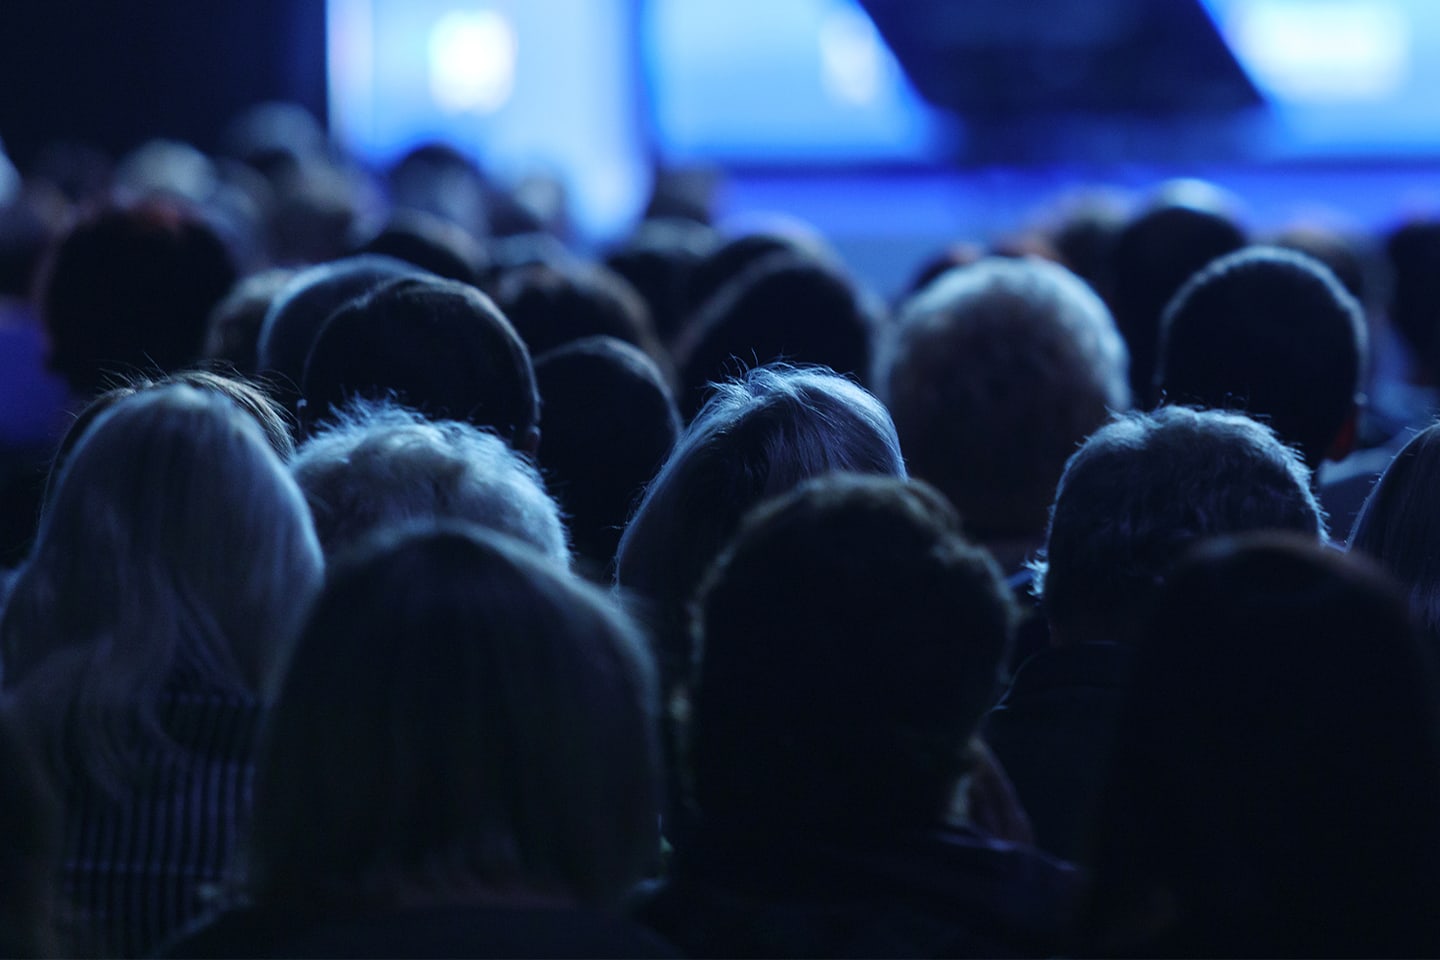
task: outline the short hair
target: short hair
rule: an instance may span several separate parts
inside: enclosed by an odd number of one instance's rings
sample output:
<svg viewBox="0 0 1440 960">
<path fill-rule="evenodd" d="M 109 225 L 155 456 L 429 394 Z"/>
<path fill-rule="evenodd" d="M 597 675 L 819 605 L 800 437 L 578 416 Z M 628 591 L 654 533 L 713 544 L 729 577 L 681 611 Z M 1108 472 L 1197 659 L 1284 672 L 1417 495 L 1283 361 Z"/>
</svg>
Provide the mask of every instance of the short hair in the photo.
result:
<svg viewBox="0 0 1440 960">
<path fill-rule="evenodd" d="M 1067 459 L 1086 436 L 1129 405 L 1125 346 L 1104 304 L 1083 282 L 1058 265 L 1027 257 L 1022 260 L 988 259 L 946 273 L 905 305 L 877 366 L 877 391 L 892 412 L 911 473 L 937 486 L 962 513 L 969 533 L 981 540 L 1038 538 L 1043 534 L 1047 509 Z"/>
<path fill-rule="evenodd" d="M 465 421 L 491 429 L 516 449 L 533 450 L 539 431 L 539 402 L 530 354 L 515 330 L 490 299 L 470 285 L 433 278 L 396 279 L 336 310 L 317 335 L 304 368 L 302 424 L 310 429 L 354 398 L 395 399 L 432 417 Z"/>
<path fill-rule="evenodd" d="M 376 254 L 364 254 L 309 267 L 297 272 L 274 298 L 262 324 L 257 345 L 258 370 L 287 388 L 293 403 L 302 382 L 306 359 L 318 333 L 331 314 L 351 299 L 369 293 L 389 280 L 421 274 L 418 268 L 393 258 Z"/>
<path fill-rule="evenodd" d="M 242 376 L 253 377 L 259 373 L 258 346 L 262 327 L 271 307 L 296 273 L 290 268 L 272 268 L 241 279 L 210 313 L 203 353 L 207 359 L 226 363 Z"/>
<path fill-rule="evenodd" d="M 774 254 L 785 253 L 803 258 L 816 256 L 816 252 L 803 241 L 791 236 L 765 232 L 752 232 L 733 237 L 710 250 L 689 272 L 685 298 L 687 318 L 702 307 L 722 289 L 756 263 Z"/>
<path fill-rule="evenodd" d="M 703 574 L 738 527 L 745 512 L 764 499 L 783 493 L 809 478 L 834 471 L 905 476 L 905 467 L 891 417 L 877 399 L 854 383 L 827 370 L 771 365 L 751 369 L 743 378 L 722 383 L 680 437 L 672 453 L 649 486 L 621 538 L 617 553 L 617 584 L 645 601 L 667 691 L 688 681 L 692 659 L 686 611 Z"/>
<path fill-rule="evenodd" d="M 1119 232 L 1111 249 L 1108 302 L 1129 350 L 1132 397 L 1137 407 L 1146 408 L 1152 406 L 1162 315 L 1173 296 L 1190 277 L 1217 258 L 1242 248 L 1247 240 L 1241 229 L 1222 211 L 1196 208 L 1183 202 L 1161 200 L 1134 218 Z"/>
<path fill-rule="evenodd" d="M 61 240 L 44 270 L 40 285 L 40 310 L 50 344 L 49 364 L 77 393 L 88 394 L 101 387 L 107 374 L 170 372 L 195 361 L 202 351 L 208 315 L 236 280 L 236 269 L 222 241 L 200 216 L 175 199 L 150 198 L 131 206 L 109 206 L 79 221 Z"/>
<path fill-rule="evenodd" d="M 1411 438 L 1391 461 L 1370 492 L 1358 516 L 1349 539 L 1349 550 L 1371 557 L 1409 592 L 1412 609 L 1436 648 L 1440 652 L 1440 504 L 1436 500 L 1436 491 L 1440 489 L 1440 424 L 1432 424 Z"/>
<path fill-rule="evenodd" d="M 1092 435 L 1068 463 L 1057 488 L 1044 550 L 1035 567 L 1044 612 L 1059 639 L 1131 640 L 1168 569 L 1192 543 L 1212 536 L 1280 528 L 1319 538 L 1325 534 L 1323 515 L 1311 489 L 1309 470 L 1294 451 L 1280 443 L 1271 429 L 1241 414 L 1166 406 L 1150 414 L 1136 413 L 1121 416 Z"/>
<path fill-rule="evenodd" d="M 750 366 L 776 361 L 823 365 L 839 373 L 869 379 L 874 321 L 853 286 L 839 271 L 817 260 L 783 253 L 760 258 L 718 291 L 692 315 L 689 327 L 676 347 L 680 367 L 678 400 L 683 417 L 692 417 L 703 403 L 709 383 Z"/>
<path fill-rule="evenodd" d="M 1013 604 L 992 558 L 961 535 L 958 515 L 939 493 L 924 484 L 897 478 L 832 475 L 812 480 L 754 509 L 699 591 L 695 639 L 701 651 L 694 700 L 692 752 L 697 803 L 704 820 L 769 835 L 925 829 L 942 821 L 964 768 L 969 740 L 996 695 L 1013 624 Z"/>
<path fill-rule="evenodd" d="M 464 422 L 431 420 L 394 404 L 358 402 L 342 411 L 335 422 L 302 444 L 290 468 L 310 508 L 325 555 L 332 556 L 380 528 L 414 521 L 448 519 L 476 524 L 520 539 L 562 566 L 569 566 L 570 555 L 560 511 L 534 467 L 496 436 Z"/>
<path fill-rule="evenodd" d="M 401 209 L 394 212 L 383 228 L 360 245 L 357 252 L 389 256 L 413 265 L 436 276 L 470 284 L 477 284 L 488 261 L 485 251 L 471 234 L 454 222 L 436 214 L 414 209 Z"/>
<path fill-rule="evenodd" d="M 308 510 L 299 491 L 251 418 L 215 393 L 177 384 L 145 390 L 116 402 L 80 437 L 40 523 L 35 547 L 18 574 L 0 621 L 6 685 L 37 711 L 46 758 L 62 784 L 86 780 L 105 788 L 114 788 L 132 773 L 136 745 L 154 736 L 156 703 L 175 673 L 241 696 L 253 695 L 276 668 L 321 574 L 321 556 Z"/>
<path fill-rule="evenodd" d="M 541 356 L 534 366 L 545 412 L 545 430 L 537 457 L 567 515 L 577 551 L 593 565 L 594 572 L 610 578 L 614 555 L 624 526 L 636 501 L 673 447 L 682 427 L 671 390 L 653 360 L 631 345 L 607 336 L 580 339 Z"/>
<path fill-rule="evenodd" d="M 443 527 L 390 533 L 333 572 L 303 632 L 272 710 L 257 766 L 255 817 L 247 855 L 249 891 L 258 906 L 394 906 L 418 896 L 539 895 L 613 906 L 653 864 L 658 853 L 658 789 L 653 677 L 640 634 L 609 598 L 507 538 L 471 528 Z"/>
<path fill-rule="evenodd" d="M 719 245 L 718 235 L 713 229 L 700 223 L 671 219 L 645 220 L 627 241 L 607 255 L 604 261 L 607 267 L 626 279 L 647 302 L 654 328 L 663 341 L 670 342 L 677 336 L 688 314 L 687 287 L 691 276 L 702 260 Z"/>
<path fill-rule="evenodd" d="M 1140 645 L 1097 823 L 1092 890 L 1084 928 L 1095 956 L 1428 956 L 1440 951 L 1440 923 L 1433 908 L 1440 891 L 1440 707 L 1434 659 L 1414 635 L 1400 592 L 1372 565 L 1305 540 L 1272 534 L 1214 541 L 1173 570 Z"/>
<path fill-rule="evenodd" d="M 1267 247 L 1250 247 L 1216 261 L 1185 284 L 1165 311 L 1156 386 L 1170 402 L 1240 410 L 1267 421 L 1286 442 L 1296 444 L 1313 468 L 1322 461 L 1355 407 L 1366 353 L 1366 335 L 1361 308 L 1324 265 L 1299 252 Z"/>
</svg>

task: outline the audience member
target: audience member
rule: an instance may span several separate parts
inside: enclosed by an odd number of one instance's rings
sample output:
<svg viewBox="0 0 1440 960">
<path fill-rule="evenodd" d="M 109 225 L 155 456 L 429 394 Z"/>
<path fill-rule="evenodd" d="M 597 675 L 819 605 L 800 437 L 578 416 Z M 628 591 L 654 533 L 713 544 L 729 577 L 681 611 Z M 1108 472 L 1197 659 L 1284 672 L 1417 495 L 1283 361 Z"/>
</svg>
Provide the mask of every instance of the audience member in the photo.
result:
<svg viewBox="0 0 1440 960">
<path fill-rule="evenodd" d="M 533 466 L 496 436 L 464 422 L 432 421 L 397 405 L 356 402 L 302 446 L 290 468 L 311 510 L 319 540 L 326 557 L 333 557 L 384 527 L 422 521 L 456 520 L 491 529 L 523 541 L 564 569 L 570 565 L 570 553 L 559 509 Z"/>
<path fill-rule="evenodd" d="M 1168 402 L 1241 410 L 1268 423 L 1284 441 L 1297 447 L 1313 470 L 1326 460 L 1341 460 L 1354 448 L 1361 381 L 1366 355 L 1365 327 L 1360 307 L 1324 265 L 1302 253 L 1268 247 L 1251 247 L 1217 260 L 1185 284 L 1165 310 L 1155 386 Z"/>
<path fill-rule="evenodd" d="M 671 390 L 652 360 L 634 346 L 609 337 L 591 337 L 572 342 L 539 357 L 535 364 L 536 379 L 545 412 L 545 432 L 537 456 L 553 491 L 566 513 L 582 570 L 597 581 L 610 582 L 613 578 L 613 561 L 623 529 L 639 497 L 672 448 L 682 428 Z"/>
<path fill-rule="evenodd" d="M 376 400 L 391 397 L 432 417 L 464 421 L 493 430 L 515 449 L 532 455 L 539 443 L 539 402 L 530 354 L 510 323 L 489 298 L 471 286 L 430 277 L 394 280 L 336 310 L 316 336 L 304 368 L 302 426 L 309 432 L 355 397 Z"/>
<path fill-rule="evenodd" d="M 994 840 L 970 823 L 947 824 L 975 728 L 997 691 L 1013 616 L 1007 590 L 989 556 L 963 539 L 955 512 L 933 489 L 894 478 L 830 476 L 811 481 L 753 511 L 700 590 L 695 626 L 701 656 L 694 700 L 692 759 L 699 824 L 677 854 L 671 880 L 641 915 L 691 957 L 1048 955 L 1058 942 L 1069 873 L 1027 848 Z"/>
<path fill-rule="evenodd" d="M 968 533 L 991 550 L 1007 573 L 1014 573 L 1043 541 L 1049 504 L 1067 459 L 1088 435 L 1129 404 L 1125 347 L 1105 306 L 1093 292 L 1062 267 L 1033 258 L 1020 260 L 987 259 L 946 273 L 909 301 L 883 345 L 876 375 L 877 391 L 892 412 L 910 473 L 937 486 L 961 512 Z"/>
<path fill-rule="evenodd" d="M 1416 640 L 1400 593 L 1376 570 L 1312 541 L 1271 535 L 1218 542 L 1201 548 L 1169 578 L 1142 639 L 1097 822 L 1093 886 L 1083 928 L 1085 950 L 1098 956 L 1431 956 L 1440 950 L 1440 817 L 1440 697 L 1433 656 Z"/>
<path fill-rule="evenodd" d="M 17 577 L 0 621 L 5 686 L 26 736 L 34 743 L 64 798 L 66 890 L 99 952 L 127 957 L 143 955 L 202 912 L 204 889 L 222 878 L 248 810 L 252 745 L 259 716 L 256 691 L 276 670 L 321 573 L 321 557 L 305 502 L 252 419 L 218 395 L 175 384 L 118 400 L 76 443 L 44 514 L 35 546 Z"/>
<path fill-rule="evenodd" d="M 50 344 L 49 367 L 64 378 L 76 394 L 85 397 L 102 388 L 108 375 L 168 373 L 198 360 L 204 343 L 208 316 L 236 279 L 235 268 L 222 242 L 196 214 L 177 202 L 151 199 L 130 207 L 109 207 L 77 223 L 61 240 L 41 276 L 39 306 Z"/>
<path fill-rule="evenodd" d="M 380 231 L 360 245 L 356 253 L 388 256 L 410 264 L 437 276 L 474 285 L 478 283 L 487 264 L 487 255 L 477 240 L 457 224 L 438 215 L 418 210 L 401 209 L 393 213 L 389 221 Z"/>
<path fill-rule="evenodd" d="M 1084 833 L 1103 774 L 1133 656 L 1132 648 L 1166 571 L 1191 543 L 1216 535 L 1281 528 L 1319 539 L 1324 533 L 1322 516 L 1310 488 L 1310 474 L 1298 456 L 1264 426 L 1239 414 L 1165 406 L 1152 414 L 1129 414 L 1100 429 L 1070 460 L 1058 486 L 1037 583 L 1053 646 L 1024 663 L 986 725 L 986 736 L 1031 817 L 1040 848 L 1071 860 L 1083 853 Z"/>
<path fill-rule="evenodd" d="M 719 246 L 718 236 L 713 229 L 699 222 L 673 220 L 646 220 L 625 243 L 607 255 L 604 261 L 607 267 L 624 278 L 646 300 L 656 333 L 666 343 L 671 343 L 678 335 L 689 311 L 687 291 L 691 276 L 703 259 Z"/>
<path fill-rule="evenodd" d="M 667 956 L 669 949 L 610 913 L 657 862 L 658 793 L 653 680 L 641 637 L 606 597 L 509 539 L 454 526 L 387 534 L 333 573 L 305 628 L 273 707 L 257 772 L 255 820 L 245 859 L 244 890 L 249 903 L 171 948 L 176 956 L 341 956 L 362 957 Z"/>
<path fill-rule="evenodd" d="M 703 403 L 710 384 L 752 366 L 778 361 L 822 365 L 864 381 L 869 378 L 875 322 L 852 284 L 838 270 L 815 259 L 783 254 L 761 257 L 724 286 L 692 314 L 687 330 L 675 347 L 680 367 L 678 401 L 683 417 L 691 418 Z"/>
<path fill-rule="evenodd" d="M 1185 198 L 1160 200 L 1128 223 L 1119 233 L 1110 252 L 1108 302 L 1131 355 L 1129 372 L 1133 400 L 1138 408 L 1147 409 L 1155 402 L 1155 376 L 1162 315 L 1175 293 L 1195 273 L 1220 256 L 1239 250 L 1246 242 L 1244 233 L 1226 212 L 1208 203 L 1194 204 Z"/>
<path fill-rule="evenodd" d="M 240 376 L 255 377 L 260 373 L 258 350 L 262 328 L 270 310 L 297 272 L 288 268 L 272 268 L 241 279 L 210 313 L 202 355 L 207 360 L 224 364 Z"/>
</svg>

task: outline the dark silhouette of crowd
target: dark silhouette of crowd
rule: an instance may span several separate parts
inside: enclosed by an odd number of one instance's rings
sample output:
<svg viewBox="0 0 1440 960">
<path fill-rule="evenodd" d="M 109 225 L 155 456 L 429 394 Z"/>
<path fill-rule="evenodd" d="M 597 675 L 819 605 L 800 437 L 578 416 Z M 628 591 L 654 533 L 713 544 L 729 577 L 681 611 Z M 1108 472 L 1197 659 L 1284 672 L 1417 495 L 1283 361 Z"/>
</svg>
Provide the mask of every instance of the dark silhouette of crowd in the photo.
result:
<svg viewBox="0 0 1440 960">
<path fill-rule="evenodd" d="M 424 144 L 381 173 L 342 154 L 303 112 L 271 103 L 236 120 L 217 155 L 158 140 L 111 164 L 73 147 L 45 151 L 0 193 L 0 953 L 45 956 L 693 956 L 697 957 L 1440 956 L 1440 353 L 1440 222 L 1412 221 L 1377 239 L 1306 226 L 1264 235 L 1196 184 L 1164 185 L 1131 210 L 1084 203 L 1002 237 L 956 237 L 888 304 L 812 233 L 729 233 L 666 176 L 632 234 L 598 250 L 574 238 L 564 212 L 504 185 L 454 146 Z"/>
</svg>

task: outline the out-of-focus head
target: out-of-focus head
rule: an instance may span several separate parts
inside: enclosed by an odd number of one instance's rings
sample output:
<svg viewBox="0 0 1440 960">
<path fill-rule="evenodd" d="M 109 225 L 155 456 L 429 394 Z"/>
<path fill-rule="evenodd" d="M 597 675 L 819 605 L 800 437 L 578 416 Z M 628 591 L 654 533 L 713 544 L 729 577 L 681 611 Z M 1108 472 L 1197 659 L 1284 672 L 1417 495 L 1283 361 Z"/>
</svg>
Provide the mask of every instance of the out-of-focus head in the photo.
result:
<svg viewBox="0 0 1440 960">
<path fill-rule="evenodd" d="M 110 374 L 169 372 L 194 362 L 202 353 L 208 316 L 237 278 L 230 255 L 215 232 L 196 214 L 180 203 L 153 197 L 130 207 L 108 207 L 76 223 L 56 247 L 40 281 L 40 306 L 50 345 L 49 364 L 77 393 L 89 394 L 102 387 Z"/>
<path fill-rule="evenodd" d="M 1317 539 L 1325 535 L 1323 516 L 1310 487 L 1310 473 L 1298 455 L 1265 426 L 1240 414 L 1165 406 L 1151 414 L 1134 413 L 1118 418 L 1092 435 L 1068 463 L 1056 493 L 1042 562 L 1037 567 L 1044 610 L 1054 637 L 1061 642 L 1132 640 L 1170 566 L 1195 542 L 1215 536 L 1271 529 L 1289 530 Z"/>
<path fill-rule="evenodd" d="M 893 477 L 829 476 L 810 481 L 753 511 L 700 590 L 695 637 L 701 652 L 694 701 L 692 752 L 697 803 L 704 820 L 745 834 L 846 836 L 931 827 L 942 820 L 963 770 L 968 742 L 999 689 L 1001 667 L 1011 635 L 1013 605 L 992 559 L 960 536 L 958 516 L 942 496 L 926 485 Z"/>
<path fill-rule="evenodd" d="M 82 773 L 113 783 L 161 690 L 178 677 L 192 688 L 243 696 L 254 692 L 275 669 L 321 573 L 321 554 L 304 500 L 253 418 L 217 392 L 176 384 L 142 390 L 118 400 L 86 430 L 70 455 L 41 520 L 36 546 L 19 573 L 0 622 L 6 687 L 34 685 L 51 716 L 59 718 L 58 740 L 45 742 L 56 767 L 69 775 Z"/>
<path fill-rule="evenodd" d="M 874 323 L 857 291 L 839 271 L 813 258 L 782 254 L 765 257 L 755 262 L 717 292 L 692 316 L 689 328 L 677 347 L 680 366 L 680 389 L 677 396 L 683 417 L 692 417 L 704 401 L 709 384 L 751 366 L 777 361 L 824 365 L 837 372 L 868 380 Z"/>
<path fill-rule="evenodd" d="M 1433 424 L 1412 438 L 1396 455 L 1372 489 L 1358 517 L 1349 541 L 1350 550 L 1371 557 L 1408 591 L 1415 615 L 1440 652 L 1440 543 L 1440 504 L 1435 495 L 1440 486 L 1440 424 Z"/>
<path fill-rule="evenodd" d="M 647 302 L 656 332 L 666 342 L 671 342 L 679 332 L 688 312 L 687 287 L 693 271 L 719 244 L 718 234 L 711 228 L 698 223 L 681 220 L 648 220 L 639 226 L 632 237 L 605 258 L 605 265 L 626 279 Z"/>
<path fill-rule="evenodd" d="M 1415 360 L 1426 377 L 1434 379 L 1440 369 L 1440 223 L 1432 220 L 1416 220 L 1403 224 L 1386 239 L 1385 252 L 1393 279 L 1387 317 L 1411 348 Z"/>
<path fill-rule="evenodd" d="M 208 319 L 206 340 L 202 353 L 205 359 L 225 364 L 242 376 L 253 377 L 259 374 L 258 348 L 262 327 L 270 309 L 295 274 L 294 270 L 286 268 L 272 268 L 244 278 L 237 282 L 228 295 L 215 306 Z"/>
<path fill-rule="evenodd" d="M 1324 265 L 1301 253 L 1269 247 L 1251 247 L 1218 260 L 1187 282 L 1165 311 L 1155 386 L 1167 401 L 1241 410 L 1268 422 L 1285 442 L 1297 445 L 1313 469 L 1326 459 L 1342 459 L 1353 445 L 1355 411 L 1367 354 L 1363 312 Z"/>
<path fill-rule="evenodd" d="M 305 442 L 290 466 L 311 510 L 320 542 L 327 556 L 334 556 L 381 528 L 423 521 L 452 520 L 475 524 L 521 540 L 563 568 L 569 566 L 570 554 L 559 508 L 546 491 L 540 476 L 528 461 L 493 434 L 461 421 L 432 421 L 396 405 L 359 402 L 340 413 L 336 421 Z"/>
<path fill-rule="evenodd" d="M 637 348 L 609 337 L 593 337 L 573 342 L 539 357 L 534 368 L 545 411 L 545 431 L 537 457 L 567 515 L 577 551 L 598 578 L 611 579 L 613 558 L 624 526 L 636 501 L 672 448 L 682 427 L 670 388 L 653 362 Z"/>
<path fill-rule="evenodd" d="M 306 359 L 321 328 L 334 311 L 352 299 L 370 293 L 387 282 L 400 278 L 422 275 L 417 268 L 396 259 L 375 254 L 367 254 L 305 268 L 296 273 L 274 298 L 262 324 L 257 345 L 257 359 L 260 372 L 294 392 L 288 399 L 294 400 L 303 379 Z"/>
<path fill-rule="evenodd" d="M 356 253 L 388 256 L 413 265 L 436 276 L 471 284 L 478 284 L 489 258 L 476 239 L 459 225 L 436 214 L 418 210 L 402 209 L 394 212 L 381 230 L 360 245 Z"/>
<path fill-rule="evenodd" d="M 257 770 L 255 820 L 247 859 L 250 893 L 258 905 L 293 909 L 389 908 L 431 903 L 544 900 L 614 906 L 652 866 L 658 853 L 658 788 L 653 676 L 642 638 L 609 598 L 507 538 L 469 528 L 447 527 L 391 534 L 332 573 L 302 635 L 276 699 Z"/>
<path fill-rule="evenodd" d="M 937 486 L 960 510 L 969 533 L 984 542 L 1037 543 L 1043 536 L 1048 507 L 1066 461 L 1086 436 L 1129 405 L 1125 347 L 1104 304 L 1083 282 L 1058 265 L 1029 258 L 1018 260 L 989 259 L 947 273 L 906 304 L 883 349 L 876 378 L 877 390 L 893 414 L 911 473 Z"/>
<path fill-rule="evenodd" d="M 616 556 L 618 584 L 644 602 L 658 648 L 662 676 L 668 689 L 686 684 L 693 660 L 685 613 L 704 572 L 737 529 L 744 514 L 762 500 L 786 492 L 808 478 L 838 471 L 904 477 L 905 467 L 891 417 L 876 398 L 852 382 L 829 371 L 772 365 L 751 370 L 744 378 L 722 383 L 678 439 L 676 447 L 648 488 L 621 539 Z"/>
<path fill-rule="evenodd" d="M 774 232 L 748 232 L 731 238 L 712 249 L 690 272 L 685 299 L 687 317 L 699 309 L 722 289 L 752 266 L 768 256 L 779 253 L 787 253 L 801 258 L 822 259 L 821 253 L 806 242 L 793 236 Z"/>
<path fill-rule="evenodd" d="M 1198 206 L 1182 200 L 1163 200 L 1143 211 L 1120 231 L 1111 250 L 1109 304 L 1131 355 L 1130 382 L 1136 407 L 1147 408 L 1153 403 L 1154 378 L 1162 314 L 1175 293 L 1191 276 L 1217 258 L 1242 248 L 1247 238 L 1227 212 L 1210 206 Z"/>
<path fill-rule="evenodd" d="M 1096 956 L 1425 956 L 1440 950 L 1440 925 L 1433 908 L 1440 886 L 1440 706 L 1434 660 L 1413 633 L 1402 595 L 1378 570 L 1307 540 L 1270 534 L 1207 544 L 1172 572 L 1140 646 L 1097 826 L 1086 934 Z"/>
<path fill-rule="evenodd" d="M 309 430 L 356 397 L 375 400 L 390 397 L 431 417 L 466 421 L 492 430 L 517 449 L 533 453 L 539 438 L 539 402 L 530 355 L 522 340 L 490 299 L 469 285 L 427 277 L 398 279 L 336 310 L 316 336 L 304 369 L 302 423 Z"/>
</svg>

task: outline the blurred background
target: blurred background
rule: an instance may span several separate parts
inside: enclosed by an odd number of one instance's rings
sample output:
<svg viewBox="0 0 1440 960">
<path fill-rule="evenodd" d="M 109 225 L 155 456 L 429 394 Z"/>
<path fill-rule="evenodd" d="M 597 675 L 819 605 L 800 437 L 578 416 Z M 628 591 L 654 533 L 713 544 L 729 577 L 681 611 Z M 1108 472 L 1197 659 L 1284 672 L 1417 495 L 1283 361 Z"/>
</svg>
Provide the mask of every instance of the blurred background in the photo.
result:
<svg viewBox="0 0 1440 960">
<path fill-rule="evenodd" d="M 117 0 L 5 0 L 0 26 L 0 139 L 21 170 L 59 142 L 88 144 L 117 156 L 156 136 L 218 150 L 240 110 L 258 101 L 293 101 L 323 120 L 338 146 L 377 172 L 425 142 L 448 141 L 539 206 L 563 204 L 575 242 L 595 248 L 625 234 L 645 211 L 657 179 L 711 204 L 722 226 L 790 216 L 821 230 L 858 273 L 888 295 L 902 286 L 918 261 L 957 238 L 997 243 L 1084 192 L 1121 203 L 1158 183 L 1179 176 L 1202 178 L 1234 195 L 1249 222 L 1262 230 L 1306 220 L 1371 232 L 1440 207 L 1440 5 L 1428 0 L 229 0 L 122 3 Z"/>
</svg>

